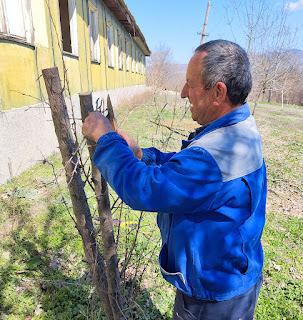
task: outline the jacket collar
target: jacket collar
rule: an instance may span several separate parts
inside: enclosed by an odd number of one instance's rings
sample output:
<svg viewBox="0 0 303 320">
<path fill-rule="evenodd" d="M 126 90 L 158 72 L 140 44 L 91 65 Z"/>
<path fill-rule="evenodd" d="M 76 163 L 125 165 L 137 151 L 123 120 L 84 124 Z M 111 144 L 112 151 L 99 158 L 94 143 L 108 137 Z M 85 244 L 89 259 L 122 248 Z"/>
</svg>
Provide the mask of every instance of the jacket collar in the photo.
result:
<svg viewBox="0 0 303 320">
<path fill-rule="evenodd" d="M 249 107 L 247 103 L 244 104 L 244 105 L 236 109 L 222 117 L 210 123 L 196 129 L 196 131 L 190 134 L 188 140 L 182 140 L 182 149 L 187 147 L 191 142 L 200 138 L 205 134 L 220 128 L 232 125 L 245 120 L 246 119 L 251 115 Z"/>
</svg>

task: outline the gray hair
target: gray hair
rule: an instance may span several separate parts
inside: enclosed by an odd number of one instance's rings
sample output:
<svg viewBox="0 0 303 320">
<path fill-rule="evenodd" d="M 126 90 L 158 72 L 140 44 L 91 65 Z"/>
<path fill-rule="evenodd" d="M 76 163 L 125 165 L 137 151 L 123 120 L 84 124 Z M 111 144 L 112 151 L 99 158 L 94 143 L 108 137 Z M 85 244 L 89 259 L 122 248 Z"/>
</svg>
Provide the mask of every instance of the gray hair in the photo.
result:
<svg viewBox="0 0 303 320">
<path fill-rule="evenodd" d="M 233 105 L 236 106 L 244 103 L 252 87 L 252 79 L 249 60 L 245 51 L 238 45 L 232 42 L 224 40 L 214 40 L 201 45 L 196 48 L 195 52 L 207 52 L 207 55 L 203 59 L 201 76 L 203 84 L 207 90 L 215 86 L 219 82 L 223 82 L 227 88 L 227 95 Z"/>
</svg>

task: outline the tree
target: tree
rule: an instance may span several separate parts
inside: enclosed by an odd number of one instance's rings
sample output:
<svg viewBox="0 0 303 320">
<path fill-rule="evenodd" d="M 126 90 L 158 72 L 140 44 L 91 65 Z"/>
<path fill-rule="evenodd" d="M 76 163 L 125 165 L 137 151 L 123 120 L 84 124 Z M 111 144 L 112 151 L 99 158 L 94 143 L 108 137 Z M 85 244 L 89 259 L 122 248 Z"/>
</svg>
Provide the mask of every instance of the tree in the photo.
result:
<svg viewBox="0 0 303 320">
<path fill-rule="evenodd" d="M 175 64 L 173 60 L 171 49 L 165 45 L 160 44 L 154 51 L 150 57 L 147 64 L 146 73 L 147 85 L 154 88 L 166 89 L 176 91 L 180 91 L 184 85 L 185 79 L 185 68 L 183 68 L 183 65 Z"/>
<path fill-rule="evenodd" d="M 292 86 L 292 80 L 295 76 L 299 76 L 298 73 L 299 68 L 298 63 L 294 58 L 292 50 L 296 44 L 296 35 L 297 31 L 290 28 L 287 23 L 288 12 L 283 4 L 279 6 L 273 6 L 269 0 L 245 0 L 239 3 L 232 0 L 232 10 L 236 15 L 245 36 L 246 48 L 250 59 L 253 78 L 253 89 L 249 97 L 254 101 L 254 114 L 257 103 L 262 99 L 266 99 L 270 102 L 273 96 L 273 92 L 280 90 L 284 90 Z"/>
<path fill-rule="evenodd" d="M 147 85 L 156 88 L 160 88 L 164 89 L 168 81 L 171 77 L 172 73 L 172 56 L 170 48 L 169 48 L 162 44 L 160 44 L 154 51 L 150 57 L 148 61 L 147 67 L 146 69 Z"/>
</svg>

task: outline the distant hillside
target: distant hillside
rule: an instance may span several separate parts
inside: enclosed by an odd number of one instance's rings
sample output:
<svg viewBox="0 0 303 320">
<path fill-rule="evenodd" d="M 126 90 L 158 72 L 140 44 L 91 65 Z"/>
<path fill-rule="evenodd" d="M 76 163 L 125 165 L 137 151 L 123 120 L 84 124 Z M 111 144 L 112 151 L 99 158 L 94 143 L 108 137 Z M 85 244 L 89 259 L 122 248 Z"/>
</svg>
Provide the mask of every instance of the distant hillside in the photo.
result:
<svg viewBox="0 0 303 320">
<path fill-rule="evenodd" d="M 303 57 L 303 51 L 298 49 L 290 49 L 289 51 L 299 55 Z"/>
<path fill-rule="evenodd" d="M 184 75 L 184 79 L 185 79 L 187 68 L 187 64 L 173 64 L 174 73 L 180 75 Z"/>
<path fill-rule="evenodd" d="M 291 52 L 295 55 L 297 59 L 300 59 L 302 64 L 303 64 L 303 51 L 298 49 L 293 49 L 289 50 Z"/>
<path fill-rule="evenodd" d="M 172 72 L 172 77 L 169 84 L 166 86 L 172 90 L 173 90 L 181 92 L 182 89 L 186 81 L 186 78 L 187 64 L 172 64 L 172 69 L 171 74 Z"/>
</svg>

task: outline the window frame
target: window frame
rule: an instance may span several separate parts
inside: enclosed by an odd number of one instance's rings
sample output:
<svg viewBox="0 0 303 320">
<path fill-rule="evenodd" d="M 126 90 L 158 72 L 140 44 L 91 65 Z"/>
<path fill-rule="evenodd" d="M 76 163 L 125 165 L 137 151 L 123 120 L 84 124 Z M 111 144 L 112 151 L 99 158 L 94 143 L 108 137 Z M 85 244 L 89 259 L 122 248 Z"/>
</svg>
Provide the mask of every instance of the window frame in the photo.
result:
<svg viewBox="0 0 303 320">
<path fill-rule="evenodd" d="M 25 32 L 22 34 L 18 34 L 12 33 L 12 30 L 10 30 L 10 24 L 13 24 L 9 18 L 12 14 L 15 20 L 15 14 L 10 13 L 7 7 L 6 2 L 12 0 L 0 0 L 0 13 L 2 13 L 0 16 L 0 37 L 10 41 L 14 41 L 35 46 L 34 41 L 34 31 L 32 13 L 31 4 L 30 0 L 16 0 L 19 4 L 18 9 L 20 10 L 18 15 L 22 18 L 16 20 L 23 24 L 19 26 L 21 30 Z"/>
<path fill-rule="evenodd" d="M 138 57 L 139 53 L 138 52 L 138 48 L 135 53 L 135 67 L 136 73 L 139 73 L 139 68 Z"/>
<path fill-rule="evenodd" d="M 117 33 L 118 37 L 118 62 L 119 70 L 123 70 L 123 41 L 123 37 L 122 32 L 118 31 Z"/>
<path fill-rule="evenodd" d="M 101 61 L 100 42 L 99 21 L 99 15 L 98 10 L 89 0 L 88 5 L 88 23 L 89 27 L 90 47 L 90 53 L 91 61 L 94 62 L 100 63 Z M 94 36 L 96 36 L 96 40 L 94 40 Z"/>
<path fill-rule="evenodd" d="M 126 62 L 126 71 L 128 71 L 129 73 L 130 69 L 130 43 L 129 39 L 125 38 L 125 46 Z"/>
<path fill-rule="evenodd" d="M 132 46 L 132 73 L 135 73 L 135 47 L 133 43 Z"/>
<path fill-rule="evenodd" d="M 114 37 L 114 33 L 113 26 L 110 21 L 107 20 L 106 23 L 106 29 L 107 47 L 107 53 L 108 63 L 108 67 L 114 68 L 115 66 L 115 56 L 114 52 L 115 48 Z"/>
<path fill-rule="evenodd" d="M 78 36 L 77 19 L 76 0 L 58 0 L 59 17 L 61 37 L 62 43 L 62 49 L 63 53 L 68 55 L 79 56 L 79 45 Z M 69 30 L 69 34 L 68 36 L 70 40 L 70 44 L 71 50 L 72 51 L 64 50 L 64 46 L 67 47 L 64 44 L 64 40 L 62 28 L 63 28 L 62 23 L 61 16 L 60 1 L 66 1 L 68 10 L 68 16 L 69 20 L 68 22 Z"/>
</svg>

